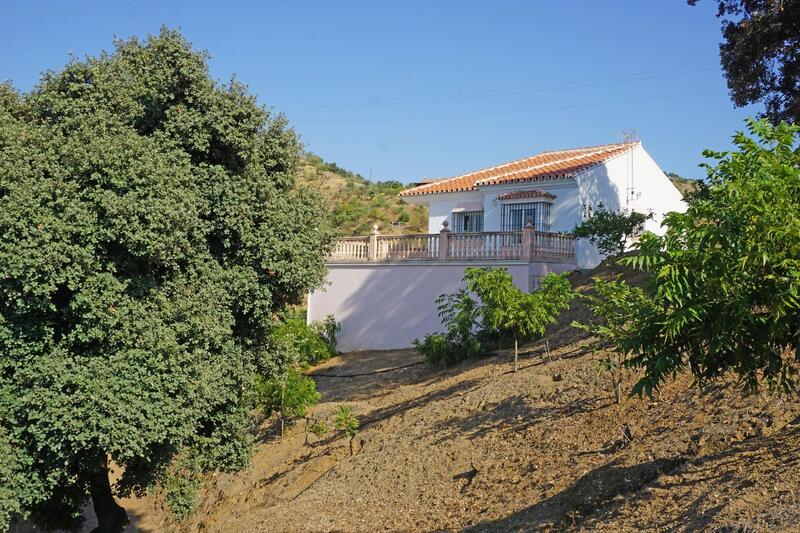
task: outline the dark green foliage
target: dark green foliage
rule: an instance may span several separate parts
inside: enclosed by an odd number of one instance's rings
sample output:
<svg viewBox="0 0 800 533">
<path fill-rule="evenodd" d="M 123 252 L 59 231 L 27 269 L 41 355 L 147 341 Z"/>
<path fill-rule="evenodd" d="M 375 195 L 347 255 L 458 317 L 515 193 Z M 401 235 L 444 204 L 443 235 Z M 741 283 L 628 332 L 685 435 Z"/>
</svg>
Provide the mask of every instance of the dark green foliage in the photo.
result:
<svg viewBox="0 0 800 533">
<path fill-rule="evenodd" d="M 575 226 L 571 233 L 577 238 L 586 238 L 597 247 L 600 252 L 606 255 L 615 256 L 624 252 L 629 240 L 642 232 L 645 222 L 653 217 L 652 213 L 645 214 L 625 211 L 616 212 L 605 209 L 602 203 L 597 208 L 588 219 Z"/>
<path fill-rule="evenodd" d="M 642 291 L 620 287 L 616 293 L 605 296 L 623 302 L 632 297 L 615 316 L 605 311 L 607 332 L 601 331 L 627 358 L 627 364 L 644 369 L 645 375 L 635 386 L 634 393 L 653 393 L 665 379 L 688 367 L 700 385 L 733 371 L 746 391 L 755 390 L 762 381 L 782 391 L 795 388 L 795 370 L 800 351 L 800 152 L 797 127 L 784 124 L 774 127 L 763 121 L 748 123 L 753 139 L 740 132 L 733 138 L 738 151 L 727 153 L 706 152 L 706 156 L 718 161 L 715 166 L 707 166 L 709 186 L 707 194 L 691 203 L 686 213 L 670 213 L 665 220 L 667 231 L 663 237 L 644 234 L 637 254 L 623 259 L 623 263 L 652 272 Z"/>
<path fill-rule="evenodd" d="M 348 437 L 354 437 L 358 432 L 361 424 L 355 414 L 353 406 L 343 405 L 337 409 L 334 419 L 334 427 Z"/>
<path fill-rule="evenodd" d="M 248 463 L 251 421 L 243 398 L 257 368 L 285 368 L 269 339 L 274 315 L 322 282 L 325 256 L 334 241 L 320 196 L 294 186 L 300 144 L 283 117 L 271 115 L 236 81 L 221 86 L 209 77 L 205 54 L 196 51 L 177 33 L 164 29 L 159 36 L 118 42 L 114 53 L 72 62 L 59 72 L 47 72 L 33 92 L 20 96 L 7 85 L 0 87 L 0 433 L 0 530 L 6 529 L 8 513 L 20 511 L 50 526 L 73 526 L 90 489 L 97 495 L 108 488 L 106 457 L 125 469 L 119 492 L 142 491 L 164 476 L 175 455 L 193 453 L 199 470 L 235 470 Z M 119 513 L 95 502 L 102 527 L 114 526 Z"/>
<path fill-rule="evenodd" d="M 722 18 L 723 41 L 720 47 L 720 58 L 734 104 L 740 107 L 763 100 L 766 107 L 764 115 L 774 123 L 784 120 L 795 123 L 800 122 L 800 0 L 717 0 L 718 17 Z M 688 0 L 688 4 L 695 5 L 699 0 Z"/>
</svg>

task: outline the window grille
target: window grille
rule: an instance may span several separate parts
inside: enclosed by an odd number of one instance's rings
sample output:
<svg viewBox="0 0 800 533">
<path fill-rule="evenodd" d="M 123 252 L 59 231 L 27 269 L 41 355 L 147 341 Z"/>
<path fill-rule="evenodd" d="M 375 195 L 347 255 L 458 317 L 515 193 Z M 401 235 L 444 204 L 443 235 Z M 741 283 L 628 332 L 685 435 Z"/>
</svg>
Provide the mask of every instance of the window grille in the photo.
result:
<svg viewBox="0 0 800 533">
<path fill-rule="evenodd" d="M 459 233 L 483 232 L 484 227 L 483 220 L 483 211 L 464 211 L 452 213 L 453 221 L 453 231 Z"/>
<path fill-rule="evenodd" d="M 502 231 L 520 231 L 530 218 L 536 231 L 550 231 L 550 210 L 551 204 L 548 202 L 537 202 L 533 203 L 524 203 L 502 204 Z"/>
</svg>

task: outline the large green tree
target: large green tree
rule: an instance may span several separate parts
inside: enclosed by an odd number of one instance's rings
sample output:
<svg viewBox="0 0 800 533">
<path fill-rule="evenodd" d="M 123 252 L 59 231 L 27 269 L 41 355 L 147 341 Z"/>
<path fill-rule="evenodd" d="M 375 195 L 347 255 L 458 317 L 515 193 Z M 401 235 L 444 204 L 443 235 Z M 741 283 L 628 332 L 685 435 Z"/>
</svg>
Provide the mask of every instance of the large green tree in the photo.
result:
<svg viewBox="0 0 800 533">
<path fill-rule="evenodd" d="M 20 95 L 8 84 L 0 86 L 0 448 L 0 530 L 4 530 L 12 513 L 26 514 L 43 526 L 76 527 L 81 521 L 80 507 L 91 497 L 101 531 L 115 531 L 126 519 L 112 495 L 144 490 L 169 472 L 177 457 L 201 470 L 240 468 L 248 462 L 250 445 L 246 390 L 258 369 L 276 368 L 268 334 L 277 313 L 323 281 L 324 256 L 334 240 L 318 195 L 295 187 L 295 167 L 301 144 L 284 119 L 263 109 L 240 83 L 219 84 L 209 76 L 206 54 L 195 50 L 179 33 L 164 29 L 157 36 L 116 42 L 114 52 L 71 62 L 60 71 L 46 73 L 33 91 Z M 109 483 L 109 465 L 117 464 L 125 473 L 115 486 Z"/>
<path fill-rule="evenodd" d="M 716 0 L 719 16 L 722 20 L 723 41 L 720 47 L 720 57 L 734 105 L 741 106 L 758 102 L 765 102 L 765 115 L 775 123 L 782 120 L 800 123 L 800 0 Z M 687 0 L 690 5 L 696 5 L 699 0 Z"/>
<path fill-rule="evenodd" d="M 593 306 L 605 326 L 595 330 L 627 356 L 627 364 L 645 370 L 634 391 L 652 393 L 664 380 L 687 368 L 701 385 L 732 371 L 746 390 L 754 390 L 763 382 L 782 391 L 794 388 L 800 353 L 800 128 L 784 123 L 775 127 L 764 121 L 749 123 L 752 137 L 740 132 L 734 138 L 737 150 L 728 153 L 706 152 L 717 164 L 708 167 L 708 186 L 683 213 L 669 213 L 665 218 L 666 233 L 662 236 L 644 233 L 638 251 L 620 262 L 652 272 L 642 290 L 630 288 L 621 283 L 611 285 L 598 296 L 636 303 L 624 309 L 622 317 L 608 311 L 609 306 Z"/>
</svg>

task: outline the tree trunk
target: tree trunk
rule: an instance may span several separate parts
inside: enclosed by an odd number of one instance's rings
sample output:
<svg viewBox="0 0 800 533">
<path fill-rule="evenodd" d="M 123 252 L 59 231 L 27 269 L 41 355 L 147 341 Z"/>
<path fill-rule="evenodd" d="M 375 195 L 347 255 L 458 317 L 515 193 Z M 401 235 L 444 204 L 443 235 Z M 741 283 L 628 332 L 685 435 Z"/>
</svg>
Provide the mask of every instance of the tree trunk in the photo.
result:
<svg viewBox="0 0 800 533">
<path fill-rule="evenodd" d="M 514 349 L 514 371 L 516 372 L 518 369 L 518 342 L 516 337 L 515 336 Z"/>
<path fill-rule="evenodd" d="M 98 524 L 92 533 L 120 533 L 129 522 L 126 511 L 116 503 L 112 493 L 108 475 L 108 467 L 106 458 L 103 458 L 95 471 L 90 474 L 89 483 L 89 490 Z"/>
</svg>

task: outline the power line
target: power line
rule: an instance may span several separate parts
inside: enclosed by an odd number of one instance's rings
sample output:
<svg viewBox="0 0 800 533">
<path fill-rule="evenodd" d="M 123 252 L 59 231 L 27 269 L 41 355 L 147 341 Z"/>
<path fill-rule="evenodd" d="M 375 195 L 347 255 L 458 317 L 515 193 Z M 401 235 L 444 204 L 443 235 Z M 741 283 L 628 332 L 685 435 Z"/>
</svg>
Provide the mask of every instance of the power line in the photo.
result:
<svg viewBox="0 0 800 533">
<path fill-rule="evenodd" d="M 314 109 L 398 105 L 410 103 L 421 103 L 440 100 L 465 100 L 485 98 L 535 92 L 557 91 L 588 87 L 598 85 L 641 81 L 714 71 L 720 67 L 710 68 L 706 65 L 691 67 L 679 67 L 654 71 L 623 74 L 578 80 L 555 82 L 545 82 L 523 86 L 442 93 L 433 93 L 425 95 L 418 95 L 383 97 L 377 96 L 330 100 L 311 100 L 291 102 L 274 105 L 281 109 Z"/>
<path fill-rule="evenodd" d="M 562 110 L 607 106 L 654 101 L 716 93 L 718 90 L 703 91 L 677 94 L 665 95 L 647 98 L 619 100 L 613 101 L 550 107 L 545 107 L 493 112 L 441 115 L 428 115 L 393 117 L 370 119 L 362 119 L 307 121 L 302 120 L 292 121 L 293 124 L 322 124 L 361 123 L 425 120 L 438 120 L 458 118 L 468 118 L 486 116 L 496 116 Z"/>
</svg>

